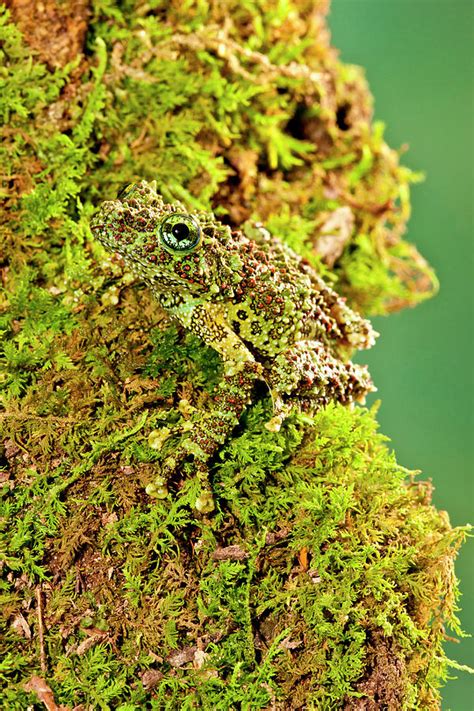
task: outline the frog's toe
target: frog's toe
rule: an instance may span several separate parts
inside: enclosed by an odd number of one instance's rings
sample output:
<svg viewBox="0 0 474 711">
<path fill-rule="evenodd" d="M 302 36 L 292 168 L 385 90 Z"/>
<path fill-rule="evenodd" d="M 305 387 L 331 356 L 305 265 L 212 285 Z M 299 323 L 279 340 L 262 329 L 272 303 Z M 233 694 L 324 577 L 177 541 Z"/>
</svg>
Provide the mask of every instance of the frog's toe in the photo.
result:
<svg viewBox="0 0 474 711">
<path fill-rule="evenodd" d="M 277 432 L 280 430 L 282 423 L 284 419 L 284 416 L 280 414 L 273 417 L 267 422 L 264 424 L 265 428 L 272 432 Z"/>
<path fill-rule="evenodd" d="M 178 460 L 174 457 L 170 457 L 172 456 L 166 458 L 163 464 L 161 469 L 163 477 L 168 478 L 173 475 L 177 468 L 178 464 Z"/>
<path fill-rule="evenodd" d="M 153 498 L 162 499 L 166 498 L 169 492 L 166 484 L 166 480 L 162 475 L 158 475 L 155 480 L 147 485 L 145 489 L 146 493 Z"/>
<path fill-rule="evenodd" d="M 173 457 L 168 457 L 160 468 L 159 472 L 153 481 L 148 484 L 145 489 L 146 493 L 153 498 L 162 499 L 166 498 L 169 492 L 168 490 L 167 483 L 175 472 L 179 462 Z"/>
<path fill-rule="evenodd" d="M 210 513 L 215 509 L 214 499 L 211 490 L 202 490 L 200 494 L 196 500 L 194 507 L 198 512 L 203 514 Z"/>
</svg>

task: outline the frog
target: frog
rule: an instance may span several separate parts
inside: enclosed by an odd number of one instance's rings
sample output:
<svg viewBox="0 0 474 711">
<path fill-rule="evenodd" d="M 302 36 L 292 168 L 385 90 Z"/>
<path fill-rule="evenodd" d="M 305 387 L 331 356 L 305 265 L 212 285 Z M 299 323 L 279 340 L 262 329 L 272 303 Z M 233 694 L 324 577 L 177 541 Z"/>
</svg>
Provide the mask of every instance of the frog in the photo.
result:
<svg viewBox="0 0 474 711">
<path fill-rule="evenodd" d="M 209 464 L 235 428 L 247 407 L 254 401 L 257 382 L 263 383 L 271 398 L 271 416 L 264 426 L 275 433 L 294 410 L 313 415 L 332 402 L 353 406 L 375 389 L 367 367 L 350 361 L 355 351 L 372 347 L 377 335 L 370 322 L 348 305 L 347 301 L 323 279 L 314 267 L 258 221 L 234 228 L 217 218 L 212 211 L 189 209 L 179 201 L 167 202 L 158 191 L 156 181 L 141 180 L 124 186 L 115 199 L 103 202 L 91 220 L 91 232 L 106 249 L 122 258 L 126 266 L 148 286 L 152 295 L 171 318 L 217 352 L 222 360 L 222 376 L 205 411 L 195 411 L 182 428 L 173 454 L 164 460 L 155 479 L 146 488 L 148 495 L 160 498 L 168 497 L 170 483 L 177 472 L 192 466 L 199 476 L 201 489 L 193 507 L 203 515 L 214 511 L 214 500 L 209 480 Z"/>
</svg>

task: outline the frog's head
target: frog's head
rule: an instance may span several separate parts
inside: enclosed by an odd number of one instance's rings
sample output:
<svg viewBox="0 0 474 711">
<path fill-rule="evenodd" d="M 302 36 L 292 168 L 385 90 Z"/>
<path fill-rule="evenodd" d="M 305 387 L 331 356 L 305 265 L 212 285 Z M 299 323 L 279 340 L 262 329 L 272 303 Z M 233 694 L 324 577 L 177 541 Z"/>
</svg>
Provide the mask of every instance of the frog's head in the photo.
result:
<svg viewBox="0 0 474 711">
<path fill-rule="evenodd" d="M 150 284 L 154 292 L 165 295 L 171 292 L 187 293 L 201 295 L 207 292 L 219 294 L 238 279 L 239 260 L 236 254 L 231 260 L 229 253 L 234 251 L 232 247 L 232 236 L 229 228 L 216 220 L 211 213 L 187 211 L 181 203 L 166 204 L 156 190 L 154 182 L 142 181 L 123 188 L 115 200 L 104 202 L 92 220 L 91 227 L 94 234 L 106 248 L 121 255 L 129 267 Z"/>
</svg>

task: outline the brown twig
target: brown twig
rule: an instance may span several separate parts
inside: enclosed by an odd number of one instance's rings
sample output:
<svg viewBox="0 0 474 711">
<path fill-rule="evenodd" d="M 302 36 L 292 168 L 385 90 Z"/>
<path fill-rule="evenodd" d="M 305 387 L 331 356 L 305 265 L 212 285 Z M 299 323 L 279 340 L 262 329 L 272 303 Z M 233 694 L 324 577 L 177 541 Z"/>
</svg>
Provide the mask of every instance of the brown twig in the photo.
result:
<svg viewBox="0 0 474 711">
<path fill-rule="evenodd" d="M 44 641 L 44 632 L 43 609 L 43 604 L 41 584 L 36 589 L 37 614 L 38 620 L 38 632 L 40 651 L 40 660 L 41 670 L 44 675 L 47 671 L 47 664 L 45 648 Z"/>
<path fill-rule="evenodd" d="M 212 554 L 212 559 L 217 561 L 226 560 L 245 560 L 251 555 L 237 544 L 236 544 L 225 547 L 218 547 Z M 267 533 L 265 539 L 265 545 L 273 545 L 287 537 L 290 529 L 284 528 L 278 531 Z"/>
<path fill-rule="evenodd" d="M 213 552 L 212 557 L 213 560 L 221 561 L 224 560 L 244 560 L 249 557 L 249 553 L 245 551 L 238 545 L 233 545 L 222 548 L 218 548 Z"/>
</svg>

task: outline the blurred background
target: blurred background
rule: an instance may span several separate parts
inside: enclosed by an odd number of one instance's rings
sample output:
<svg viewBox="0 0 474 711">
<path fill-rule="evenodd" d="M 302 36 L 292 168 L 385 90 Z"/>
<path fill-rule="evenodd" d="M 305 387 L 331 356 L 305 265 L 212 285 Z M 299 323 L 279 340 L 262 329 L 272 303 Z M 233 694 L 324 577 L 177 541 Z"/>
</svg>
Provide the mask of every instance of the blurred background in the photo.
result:
<svg viewBox="0 0 474 711">
<path fill-rule="evenodd" d="M 390 437 L 399 462 L 410 469 L 422 469 L 422 478 L 431 478 L 435 487 L 434 502 L 438 508 L 447 510 L 454 525 L 474 522 L 473 509 L 474 442 L 473 255 L 473 104 L 474 2 L 470 0 L 332 0 L 330 23 L 334 45 L 340 49 L 342 61 L 364 66 L 375 101 L 375 117 L 387 123 L 386 139 L 393 148 L 408 142 L 410 149 L 402 161 L 409 167 L 426 172 L 426 182 L 413 187 L 412 201 L 413 212 L 407 237 L 436 269 L 442 287 L 438 296 L 414 309 L 373 320 L 380 337 L 374 350 L 365 355 L 382 402 L 379 418 L 382 431 Z M 474 635 L 474 579 L 471 540 L 460 553 L 456 573 L 461 580 L 461 619 L 464 630 Z M 474 677 L 452 670 L 454 677 L 443 690 L 443 711 L 472 711 L 474 707 Z M 474 666 L 474 639 L 463 639 L 460 644 L 446 643 L 447 657 Z"/>
</svg>

